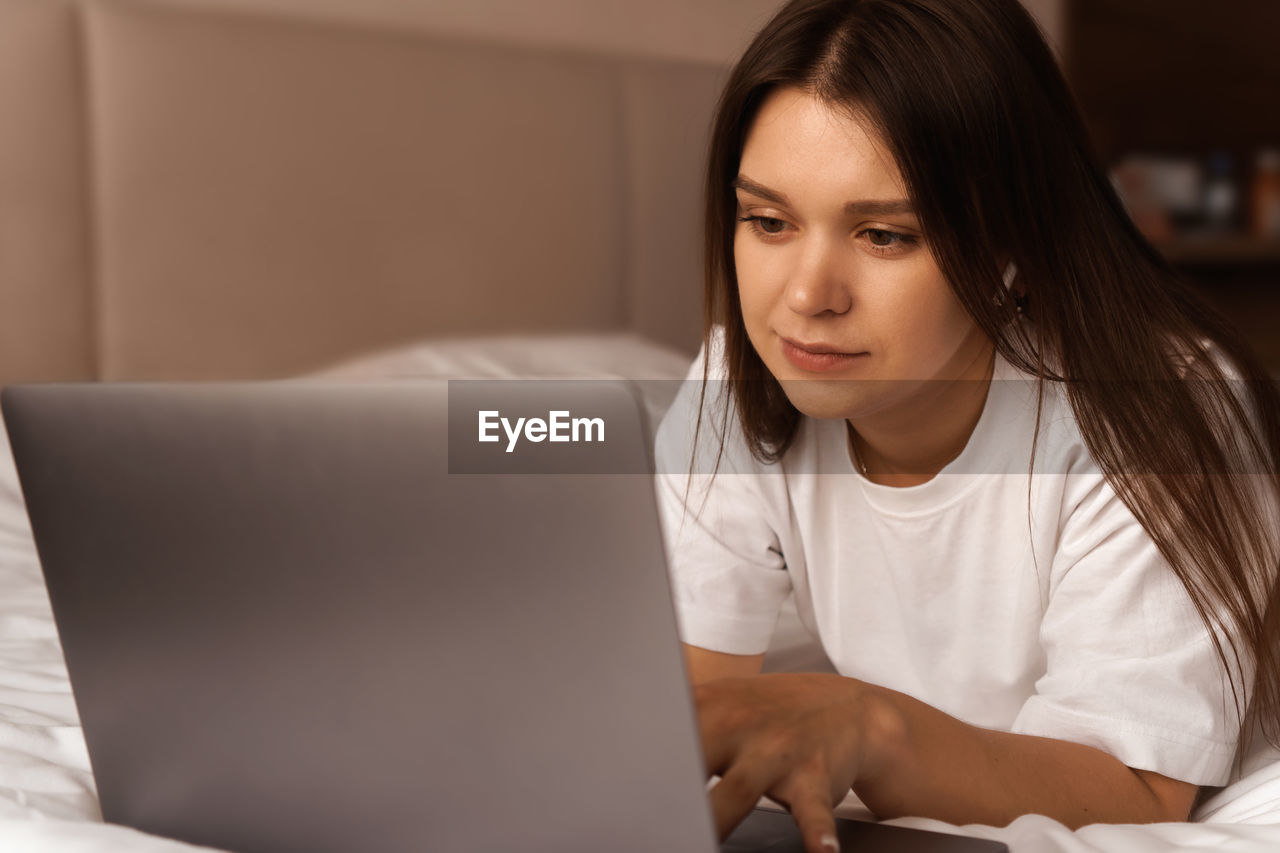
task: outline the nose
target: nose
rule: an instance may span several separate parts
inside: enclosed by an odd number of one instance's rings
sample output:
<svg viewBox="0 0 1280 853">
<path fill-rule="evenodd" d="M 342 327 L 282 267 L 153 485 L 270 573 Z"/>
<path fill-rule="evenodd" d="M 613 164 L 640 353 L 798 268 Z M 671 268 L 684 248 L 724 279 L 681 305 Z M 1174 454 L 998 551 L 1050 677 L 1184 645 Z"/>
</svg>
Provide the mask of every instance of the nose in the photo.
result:
<svg viewBox="0 0 1280 853">
<path fill-rule="evenodd" d="M 839 315 L 847 312 L 852 306 L 852 295 L 847 280 L 835 258 L 835 248 L 822 240 L 814 240 L 799 255 L 786 285 L 785 302 L 788 308 L 798 314 L 806 316 L 818 316 L 828 312 Z"/>
</svg>

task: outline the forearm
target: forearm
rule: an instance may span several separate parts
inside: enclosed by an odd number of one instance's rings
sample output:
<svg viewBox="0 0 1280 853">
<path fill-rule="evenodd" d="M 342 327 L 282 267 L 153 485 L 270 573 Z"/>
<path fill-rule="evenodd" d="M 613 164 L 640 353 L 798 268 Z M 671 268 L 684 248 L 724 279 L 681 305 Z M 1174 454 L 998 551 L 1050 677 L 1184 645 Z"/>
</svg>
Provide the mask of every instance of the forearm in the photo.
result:
<svg viewBox="0 0 1280 853">
<path fill-rule="evenodd" d="M 1045 814 L 1073 828 L 1096 822 L 1135 823 L 1186 820 L 1195 788 L 1183 785 L 1174 796 L 1158 794 L 1145 775 L 1133 770 L 1109 754 L 1087 746 L 1054 739 L 987 730 L 971 726 L 906 695 L 856 681 L 854 689 L 861 691 L 866 737 L 865 771 L 853 787 L 860 799 L 881 819 L 909 815 L 928 816 L 956 824 L 979 823 L 1001 826 L 1026 813 Z"/>
</svg>

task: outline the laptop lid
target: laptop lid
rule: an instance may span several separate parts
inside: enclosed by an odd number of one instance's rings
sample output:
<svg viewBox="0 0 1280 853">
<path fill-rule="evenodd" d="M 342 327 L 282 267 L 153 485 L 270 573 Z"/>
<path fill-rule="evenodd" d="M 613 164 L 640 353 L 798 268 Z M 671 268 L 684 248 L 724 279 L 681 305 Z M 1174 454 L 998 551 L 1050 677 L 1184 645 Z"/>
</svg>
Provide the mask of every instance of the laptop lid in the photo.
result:
<svg viewBox="0 0 1280 853">
<path fill-rule="evenodd" d="M 377 384 L 83 385 L 9 387 L 3 394 L 4 412 L 106 819 L 163 835 L 235 851 L 663 851 L 715 849 L 646 459 L 640 407 L 622 383 L 512 383 L 451 406 L 446 381 Z M 481 448 L 488 456 L 462 459 L 458 442 L 476 422 L 467 407 L 547 412 L 549 404 L 604 420 L 607 450 L 591 447 L 585 475 L 553 455 L 523 474 L 467 473 L 493 464 L 503 442 Z"/>
</svg>

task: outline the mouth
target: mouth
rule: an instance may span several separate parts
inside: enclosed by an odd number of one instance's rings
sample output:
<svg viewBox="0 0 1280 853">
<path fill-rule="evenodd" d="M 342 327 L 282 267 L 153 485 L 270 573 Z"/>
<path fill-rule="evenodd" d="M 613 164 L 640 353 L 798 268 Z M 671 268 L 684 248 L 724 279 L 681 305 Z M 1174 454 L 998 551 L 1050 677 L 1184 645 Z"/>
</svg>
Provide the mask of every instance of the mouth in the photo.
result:
<svg viewBox="0 0 1280 853">
<path fill-rule="evenodd" d="M 812 372 L 825 372 L 845 367 L 869 353 L 843 351 L 832 345 L 821 342 L 810 343 L 797 341 L 783 337 L 781 338 L 783 354 L 795 367 Z"/>
</svg>

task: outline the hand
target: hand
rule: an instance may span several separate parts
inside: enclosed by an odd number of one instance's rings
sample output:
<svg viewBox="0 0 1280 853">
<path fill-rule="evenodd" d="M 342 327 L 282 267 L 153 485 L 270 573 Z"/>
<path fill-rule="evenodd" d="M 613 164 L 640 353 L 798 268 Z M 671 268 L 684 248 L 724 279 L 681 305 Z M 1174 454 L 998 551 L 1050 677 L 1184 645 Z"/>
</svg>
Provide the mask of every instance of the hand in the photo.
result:
<svg viewBox="0 0 1280 853">
<path fill-rule="evenodd" d="M 697 685 L 694 690 L 708 775 L 719 774 L 722 780 L 709 793 L 720 839 L 723 841 L 764 794 L 787 807 L 801 832 L 807 853 L 832 853 L 838 849 L 833 810 L 857 780 L 878 769 L 869 724 L 873 719 L 871 695 L 864 683 L 834 674 L 774 674 L 721 679 Z"/>
</svg>

